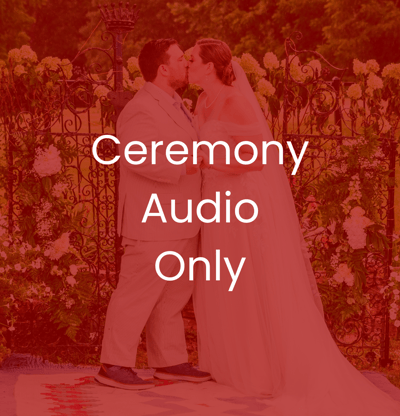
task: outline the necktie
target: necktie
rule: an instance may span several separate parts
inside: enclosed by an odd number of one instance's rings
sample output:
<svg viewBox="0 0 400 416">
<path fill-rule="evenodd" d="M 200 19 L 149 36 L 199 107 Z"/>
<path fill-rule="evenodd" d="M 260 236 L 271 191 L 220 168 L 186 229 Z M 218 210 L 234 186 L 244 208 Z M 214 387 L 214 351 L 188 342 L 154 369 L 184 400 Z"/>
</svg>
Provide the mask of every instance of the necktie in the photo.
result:
<svg viewBox="0 0 400 416">
<path fill-rule="evenodd" d="M 182 111 L 187 119 L 190 123 L 192 126 L 192 120 L 191 118 L 184 109 L 183 106 L 184 106 L 182 102 L 175 101 L 174 106 L 178 111 Z"/>
</svg>

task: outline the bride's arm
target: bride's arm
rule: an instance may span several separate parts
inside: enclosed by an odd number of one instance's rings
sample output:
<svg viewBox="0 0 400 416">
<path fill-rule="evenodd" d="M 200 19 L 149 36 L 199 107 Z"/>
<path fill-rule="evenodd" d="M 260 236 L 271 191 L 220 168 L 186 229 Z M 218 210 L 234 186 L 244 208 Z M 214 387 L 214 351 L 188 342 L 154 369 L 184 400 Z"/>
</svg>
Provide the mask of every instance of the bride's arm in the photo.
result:
<svg viewBox="0 0 400 416">
<path fill-rule="evenodd" d="M 263 168 L 262 161 L 262 133 L 256 135 L 242 135 L 238 136 L 230 135 L 236 144 L 246 141 L 250 142 L 256 145 L 258 151 L 257 158 L 254 162 L 248 165 L 244 165 L 240 163 L 233 157 L 231 157 L 231 162 L 228 166 L 224 158 L 216 158 L 211 166 L 207 160 L 202 163 L 205 167 L 228 173 L 244 173 L 250 171 L 258 171 Z M 238 128 L 242 128 L 248 125 L 254 125 L 258 120 L 251 106 L 244 97 L 237 95 L 232 95 L 226 100 L 220 116 L 220 121 L 238 125 Z M 253 158 L 253 151 L 252 147 L 248 145 L 243 145 L 239 151 L 239 156 L 242 161 L 247 161 Z"/>
</svg>

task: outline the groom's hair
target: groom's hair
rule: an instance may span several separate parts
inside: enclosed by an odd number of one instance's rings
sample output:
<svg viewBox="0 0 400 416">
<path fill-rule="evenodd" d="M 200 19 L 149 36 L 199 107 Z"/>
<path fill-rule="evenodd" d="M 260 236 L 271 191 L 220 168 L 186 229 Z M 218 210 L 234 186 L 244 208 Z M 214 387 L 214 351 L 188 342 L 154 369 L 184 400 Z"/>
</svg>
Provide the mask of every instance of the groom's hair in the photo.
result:
<svg viewBox="0 0 400 416">
<path fill-rule="evenodd" d="M 164 64 L 168 66 L 170 57 L 167 52 L 171 45 L 178 44 L 178 43 L 175 39 L 169 38 L 171 39 L 163 39 L 153 40 L 146 43 L 139 54 L 138 61 L 140 69 L 145 81 L 152 82 L 156 78 L 159 66 Z"/>
</svg>

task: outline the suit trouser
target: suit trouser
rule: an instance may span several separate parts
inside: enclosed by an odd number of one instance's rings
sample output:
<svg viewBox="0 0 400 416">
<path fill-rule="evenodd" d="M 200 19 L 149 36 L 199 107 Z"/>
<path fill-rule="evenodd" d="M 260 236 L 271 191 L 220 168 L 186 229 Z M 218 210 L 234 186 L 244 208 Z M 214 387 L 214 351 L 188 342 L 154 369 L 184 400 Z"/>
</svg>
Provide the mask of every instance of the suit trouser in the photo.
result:
<svg viewBox="0 0 400 416">
<path fill-rule="evenodd" d="M 121 270 L 118 285 L 111 298 L 107 312 L 101 357 L 102 363 L 128 367 L 135 367 L 137 350 L 142 330 L 146 325 L 146 331 L 148 362 L 150 367 L 160 368 L 185 363 L 188 359 L 183 321 L 181 312 L 192 294 L 194 282 L 189 280 L 188 257 L 197 257 L 198 235 L 193 238 L 173 241 L 138 241 L 130 240 L 134 244 L 125 246 L 125 251 L 121 260 Z M 181 277 L 174 281 L 166 281 L 157 275 L 155 265 L 157 257 L 165 251 L 173 251 L 179 253 L 185 261 L 185 270 Z M 159 266 L 164 276 L 176 276 L 180 269 L 180 262 L 176 256 L 168 255 L 163 258 Z"/>
</svg>

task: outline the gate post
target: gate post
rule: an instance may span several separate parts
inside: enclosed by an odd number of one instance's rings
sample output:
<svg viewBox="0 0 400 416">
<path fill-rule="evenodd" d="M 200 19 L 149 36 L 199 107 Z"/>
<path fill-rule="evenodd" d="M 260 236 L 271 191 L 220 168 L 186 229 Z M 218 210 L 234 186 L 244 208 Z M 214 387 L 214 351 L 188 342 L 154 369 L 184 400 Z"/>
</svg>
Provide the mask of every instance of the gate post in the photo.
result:
<svg viewBox="0 0 400 416">
<path fill-rule="evenodd" d="M 139 10 L 136 10 L 136 5 L 130 6 L 128 1 L 125 8 L 123 6 L 122 0 L 117 8 L 113 2 L 112 9 L 108 9 L 108 5 L 103 6 L 99 6 L 102 19 L 106 26 L 107 31 L 113 34 L 114 64 L 114 87 L 115 91 L 108 93 L 107 97 L 109 98 L 115 109 L 115 116 L 113 120 L 116 123 L 118 117 L 123 108 L 132 97 L 132 93 L 123 91 L 123 46 L 124 36 L 129 32 L 133 30 L 138 18 Z"/>
<path fill-rule="evenodd" d="M 113 2 L 110 10 L 107 5 L 103 6 L 99 5 L 101 16 L 108 32 L 112 33 L 113 37 L 114 61 L 114 91 L 109 92 L 107 96 L 114 107 L 115 113 L 111 120 L 115 123 L 115 136 L 118 133 L 116 127 L 117 120 L 122 110 L 128 102 L 132 99 L 133 95 L 131 92 L 123 90 L 123 45 L 124 37 L 128 33 L 133 30 L 138 18 L 139 10 L 136 10 L 136 5 L 130 6 L 128 1 L 124 9 L 123 2 L 121 1 L 118 8 Z M 117 229 L 118 219 L 119 183 L 120 173 L 119 160 L 115 165 L 115 202 L 114 219 L 115 229 Z M 121 240 L 116 231 L 115 238 L 116 282 L 118 280 L 123 249 L 121 245 Z M 117 155 L 119 151 L 117 144 L 115 145 Z"/>
<path fill-rule="evenodd" d="M 389 172 L 388 195 L 387 212 L 386 235 L 388 239 L 388 247 L 386 251 L 385 278 L 386 283 L 388 283 L 390 279 L 390 275 L 391 271 L 390 267 L 392 263 L 393 243 L 394 219 L 394 204 L 395 182 L 396 152 L 396 143 L 393 128 L 390 137 Z M 388 308 L 389 304 L 389 299 L 386 299 L 383 305 L 382 313 L 383 315 L 383 322 L 379 364 L 383 367 L 392 366 L 393 361 L 390 357 L 390 332 Z"/>
</svg>

